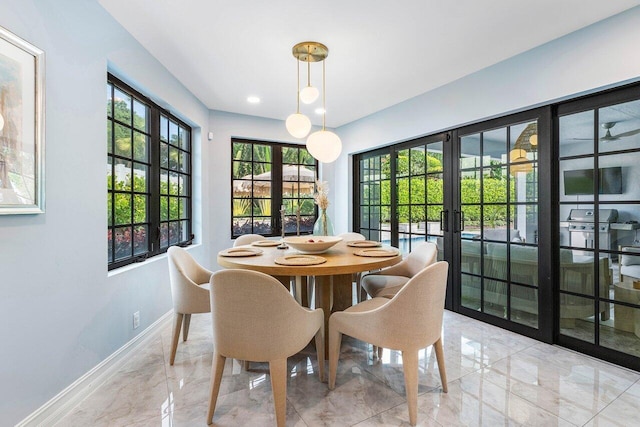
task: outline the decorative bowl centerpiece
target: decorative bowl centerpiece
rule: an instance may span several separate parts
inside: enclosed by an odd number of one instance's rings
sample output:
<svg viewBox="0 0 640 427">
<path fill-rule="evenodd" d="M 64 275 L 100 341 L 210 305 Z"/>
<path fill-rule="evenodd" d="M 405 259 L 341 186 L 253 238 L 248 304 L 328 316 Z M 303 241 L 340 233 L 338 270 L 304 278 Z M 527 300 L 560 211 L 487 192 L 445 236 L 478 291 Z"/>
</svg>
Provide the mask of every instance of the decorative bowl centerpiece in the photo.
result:
<svg viewBox="0 0 640 427">
<path fill-rule="evenodd" d="M 284 238 L 284 242 L 291 247 L 302 253 L 313 254 L 317 254 L 324 253 L 338 242 L 342 241 L 342 237 L 330 236 L 319 236 L 310 235 L 306 236 L 293 236 Z"/>
</svg>

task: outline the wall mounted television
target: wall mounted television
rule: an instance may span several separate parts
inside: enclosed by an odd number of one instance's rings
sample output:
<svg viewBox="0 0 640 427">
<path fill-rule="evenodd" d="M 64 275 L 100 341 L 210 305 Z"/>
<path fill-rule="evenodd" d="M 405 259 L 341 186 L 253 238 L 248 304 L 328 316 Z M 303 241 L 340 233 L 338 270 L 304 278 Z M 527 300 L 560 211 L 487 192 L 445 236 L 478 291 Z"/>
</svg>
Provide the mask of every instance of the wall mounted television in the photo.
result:
<svg viewBox="0 0 640 427">
<path fill-rule="evenodd" d="M 564 195 L 589 195 L 593 194 L 594 184 L 594 169 L 582 169 L 580 170 L 570 170 L 564 171 Z M 622 167 L 611 167 L 609 168 L 603 168 L 599 169 L 599 194 L 622 194 Z"/>
</svg>

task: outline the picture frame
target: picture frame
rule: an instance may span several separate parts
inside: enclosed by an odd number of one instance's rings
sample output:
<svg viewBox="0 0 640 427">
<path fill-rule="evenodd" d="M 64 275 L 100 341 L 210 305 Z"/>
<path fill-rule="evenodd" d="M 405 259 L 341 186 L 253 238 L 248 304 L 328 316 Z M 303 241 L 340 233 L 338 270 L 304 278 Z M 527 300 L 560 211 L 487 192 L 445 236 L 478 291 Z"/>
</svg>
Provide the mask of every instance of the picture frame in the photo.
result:
<svg viewBox="0 0 640 427">
<path fill-rule="evenodd" d="M 44 52 L 0 26 L 0 214 L 35 214 L 44 213 L 45 190 L 44 173 Z"/>
</svg>

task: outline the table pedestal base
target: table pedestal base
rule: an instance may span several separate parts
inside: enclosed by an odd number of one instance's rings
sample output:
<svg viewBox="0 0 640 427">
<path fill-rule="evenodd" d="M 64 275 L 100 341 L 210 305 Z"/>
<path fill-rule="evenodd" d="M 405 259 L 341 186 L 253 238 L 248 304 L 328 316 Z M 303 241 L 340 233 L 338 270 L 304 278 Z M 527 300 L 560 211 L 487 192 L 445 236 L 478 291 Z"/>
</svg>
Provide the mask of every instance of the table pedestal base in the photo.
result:
<svg viewBox="0 0 640 427">
<path fill-rule="evenodd" d="M 352 305 L 352 274 L 344 274 L 346 275 L 322 276 L 317 276 L 314 278 L 315 286 L 315 307 L 323 309 L 325 321 L 325 356 L 328 357 L 328 332 L 329 318 L 332 313 L 338 311 L 342 311 Z"/>
</svg>

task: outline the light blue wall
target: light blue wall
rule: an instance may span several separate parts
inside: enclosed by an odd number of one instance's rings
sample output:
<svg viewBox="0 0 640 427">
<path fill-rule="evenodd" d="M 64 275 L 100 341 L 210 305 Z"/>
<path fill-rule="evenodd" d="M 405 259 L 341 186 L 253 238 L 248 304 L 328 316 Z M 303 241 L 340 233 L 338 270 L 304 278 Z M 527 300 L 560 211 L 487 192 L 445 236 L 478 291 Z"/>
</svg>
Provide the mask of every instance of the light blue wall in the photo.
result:
<svg viewBox="0 0 640 427">
<path fill-rule="evenodd" d="M 209 111 L 153 58 L 94 1 L 78 0 L 1 0 L 0 5 L 0 25 L 43 50 L 45 54 L 46 72 L 46 214 L 0 216 L 0 412 L 0 425 L 14 425 L 106 358 L 171 309 L 171 300 L 165 256 L 111 274 L 107 273 L 105 172 L 106 152 L 106 75 L 109 68 L 177 113 L 194 127 L 196 152 L 200 150 L 200 126 L 205 136 L 208 130 Z M 201 207 L 201 195 L 209 191 L 207 175 L 196 188 L 196 236 L 209 234 L 208 206 Z M 209 238 L 191 251 L 201 260 L 209 260 Z M 139 310 L 141 314 L 141 328 L 132 330 L 132 313 Z M 203 169 L 196 161 L 195 173 L 199 178 Z M 202 145 L 203 156 L 209 156 L 208 146 Z"/>
<path fill-rule="evenodd" d="M 493 117 L 539 105 L 628 81 L 640 79 L 640 56 L 637 51 L 640 44 L 640 6 L 627 11 L 441 87 L 337 129 L 344 146 L 343 154 L 327 171 L 326 176 L 330 177 L 335 203 L 334 223 L 337 229 L 349 229 L 352 221 L 352 188 L 351 184 L 352 154 L 372 148 L 415 138 L 483 119 Z M 531 23 L 533 29 L 537 24 Z"/>
</svg>

